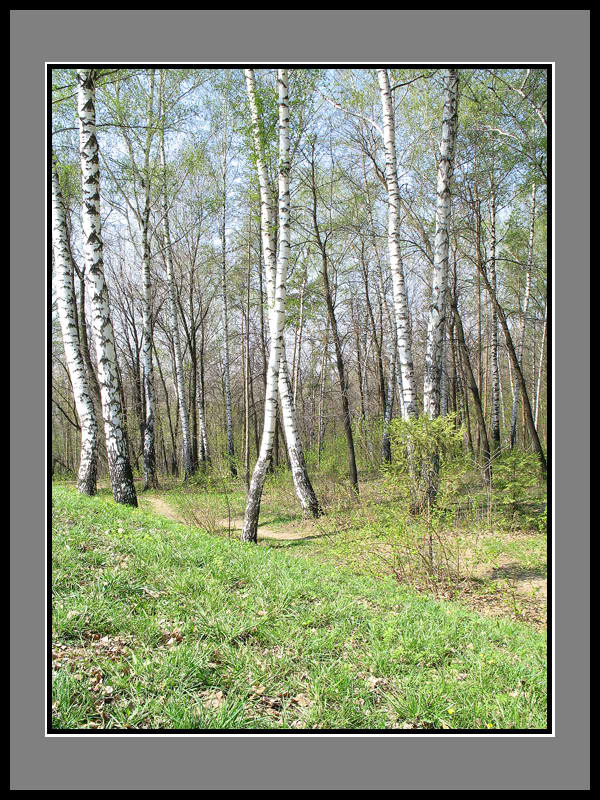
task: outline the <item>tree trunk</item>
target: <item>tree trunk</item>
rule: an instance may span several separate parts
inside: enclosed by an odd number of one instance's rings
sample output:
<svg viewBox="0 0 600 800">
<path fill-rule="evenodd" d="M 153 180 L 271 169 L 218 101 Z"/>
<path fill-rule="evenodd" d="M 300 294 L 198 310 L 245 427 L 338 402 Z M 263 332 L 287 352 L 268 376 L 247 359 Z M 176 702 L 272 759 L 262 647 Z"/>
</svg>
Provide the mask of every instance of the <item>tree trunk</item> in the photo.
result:
<svg viewBox="0 0 600 800">
<path fill-rule="evenodd" d="M 233 436 L 232 409 L 230 381 L 229 323 L 228 312 L 227 283 L 227 254 L 226 247 L 227 243 L 226 234 L 227 208 L 227 148 L 225 140 L 223 146 L 222 180 L 223 186 L 223 198 L 221 228 L 221 246 L 222 250 L 221 277 L 221 290 L 223 309 L 224 347 L 224 379 L 227 447 L 227 460 L 230 472 L 234 477 L 238 474 L 235 462 L 235 452 Z"/>
<path fill-rule="evenodd" d="M 88 383 L 85 366 L 80 347 L 73 290 L 73 267 L 68 250 L 65 211 L 57 173 L 54 167 L 52 173 L 52 230 L 56 278 L 58 315 L 61 328 L 66 361 L 81 429 L 81 452 L 77 483 L 79 491 L 90 496 L 96 494 L 98 448 L 98 426 L 93 402 Z"/>
<path fill-rule="evenodd" d="M 177 304 L 168 211 L 168 200 L 167 177 L 165 150 L 165 116 L 163 90 L 164 84 L 164 69 L 161 74 L 159 101 L 161 122 L 160 127 L 160 156 L 163 175 L 162 198 L 163 224 L 163 239 L 167 271 L 168 303 L 169 326 L 173 340 L 176 380 L 180 421 L 182 430 L 184 478 L 186 480 L 192 475 L 193 463 L 183 375 L 183 365 L 180 336 L 177 315 Z"/>
<path fill-rule="evenodd" d="M 145 145 L 144 174 L 144 204 L 142 216 L 143 280 L 143 328 L 142 333 L 143 379 L 145 410 L 143 445 L 144 465 L 144 488 L 157 487 L 155 444 L 155 406 L 152 352 L 153 321 L 152 316 L 152 293 L 150 267 L 149 223 L 150 215 L 150 148 L 152 139 L 154 82 L 154 70 L 151 70 L 151 84 L 148 107 L 148 128 Z"/>
<path fill-rule="evenodd" d="M 534 421 L 529 398 L 524 378 L 503 309 L 498 301 L 495 293 L 484 271 L 480 270 L 481 275 L 490 297 L 496 308 L 500 324 L 503 330 L 510 358 L 512 362 L 513 371 L 519 384 L 521 395 L 523 399 L 523 411 L 525 419 L 525 423 L 544 475 L 546 474 L 547 466 L 544 452 L 538 436 Z"/>
<path fill-rule="evenodd" d="M 289 246 L 289 133 L 288 129 L 289 117 L 287 90 L 287 71 L 279 71 L 278 84 L 279 88 L 280 138 L 279 207 L 280 254 L 278 259 L 275 252 L 275 236 L 274 201 L 268 179 L 253 70 L 247 69 L 245 74 L 251 112 L 261 199 L 261 237 L 266 269 L 268 302 L 271 312 L 275 311 L 279 281 L 277 274 L 282 267 L 280 263 L 283 251 L 286 275 Z M 315 517 L 322 513 L 309 477 L 297 428 L 295 408 L 292 397 L 283 337 L 281 332 L 280 363 L 278 379 L 278 392 L 281 402 L 286 441 L 295 490 L 304 513 Z M 281 191 L 286 193 L 287 197 L 282 199 Z M 268 411 L 265 406 L 265 420 Z M 281 93 L 285 90 L 285 98 Z"/>
<path fill-rule="evenodd" d="M 83 198 L 82 219 L 86 275 L 92 306 L 94 330 L 109 469 L 114 498 L 116 502 L 137 506 L 137 498 L 129 459 L 119 390 L 114 333 L 110 314 L 108 292 L 104 274 L 100 210 L 99 177 L 99 151 L 96 133 L 95 110 L 95 70 L 81 68 L 78 72 L 78 107 L 80 134 L 80 153 Z"/>
<path fill-rule="evenodd" d="M 457 121 L 458 83 L 458 70 L 448 69 L 445 78 L 443 118 L 437 181 L 436 224 L 431 298 L 427 331 L 424 392 L 424 412 L 431 418 L 439 417 L 441 408 L 441 385 L 443 342 L 445 327 L 445 311 L 448 276 L 449 242 L 449 228 L 451 209 L 450 184 L 453 172 Z"/>
<path fill-rule="evenodd" d="M 473 397 L 474 405 L 477 418 L 483 454 L 483 473 L 484 479 L 487 484 L 491 484 L 491 475 L 490 452 L 489 441 L 478 386 L 473 373 L 468 353 L 461 319 L 458 311 L 456 299 L 452 299 L 451 305 L 454 314 L 456 326 L 458 344 L 462 357 L 464 372 L 466 378 Z M 467 402 L 465 394 L 465 404 Z"/>
<path fill-rule="evenodd" d="M 539 366 L 537 386 L 536 391 L 535 406 L 534 423 L 537 431 L 538 427 L 538 416 L 540 395 L 544 361 L 544 350 L 547 331 L 547 305 L 546 303 L 544 314 L 544 324 Z"/>
<path fill-rule="evenodd" d="M 347 376 L 344 365 L 343 356 L 329 279 L 328 260 L 326 243 L 321 236 L 317 214 L 317 189 L 313 148 L 312 163 L 312 182 L 311 186 L 313 199 L 312 208 L 312 217 L 315 236 L 321 255 L 321 272 L 323 280 L 324 293 L 336 356 L 336 362 L 342 402 L 343 422 L 347 446 L 350 483 L 357 494 L 359 493 L 358 476 L 350 413 L 349 398 L 349 388 Z"/>
<path fill-rule="evenodd" d="M 534 184 L 532 189 L 530 207 L 530 218 L 526 283 L 525 294 L 523 304 L 520 315 L 520 323 L 519 336 L 516 353 L 519 365 L 521 365 L 522 360 L 526 323 L 526 318 L 528 311 L 531 288 L 531 276 L 533 264 L 534 237 L 535 229 L 536 185 Z M 516 436 L 517 418 L 520 395 L 520 392 L 515 390 L 511 418 L 511 427 L 510 442 L 511 450 L 516 445 Z M 515 381 L 515 389 L 518 384 Z"/>
<path fill-rule="evenodd" d="M 498 357 L 498 325 L 496 309 L 492 302 L 491 319 L 491 345 L 490 349 L 491 371 L 491 379 L 492 385 L 491 390 L 492 410 L 491 423 L 492 445 L 493 452 L 501 448 L 500 413 L 500 383 Z M 491 284 L 495 294 L 497 290 L 496 261 L 496 201 L 494 177 L 492 170 L 491 201 L 491 237 L 490 248 L 491 252 L 490 265 L 490 272 Z"/>
<path fill-rule="evenodd" d="M 253 473 L 248 494 L 242 536 L 243 541 L 256 543 L 261 497 L 274 438 L 278 400 L 278 389 L 283 339 L 283 331 L 285 316 L 286 285 L 290 237 L 290 206 L 289 183 L 290 159 L 289 124 L 288 70 L 279 69 L 277 77 L 279 109 L 279 219 L 280 241 L 275 280 L 273 303 L 270 309 L 269 318 L 271 338 L 267 378 L 264 424 L 260 452 Z M 246 70 L 247 81 L 250 70 Z"/>
<path fill-rule="evenodd" d="M 397 339 L 403 390 L 403 416 L 417 416 L 417 402 L 410 334 L 409 307 L 399 241 L 399 218 L 400 196 L 398 180 L 395 141 L 395 128 L 392 98 L 387 69 L 378 69 L 378 75 L 383 113 L 383 128 L 385 152 L 385 173 L 388 195 L 388 245 L 393 284 Z"/>
</svg>

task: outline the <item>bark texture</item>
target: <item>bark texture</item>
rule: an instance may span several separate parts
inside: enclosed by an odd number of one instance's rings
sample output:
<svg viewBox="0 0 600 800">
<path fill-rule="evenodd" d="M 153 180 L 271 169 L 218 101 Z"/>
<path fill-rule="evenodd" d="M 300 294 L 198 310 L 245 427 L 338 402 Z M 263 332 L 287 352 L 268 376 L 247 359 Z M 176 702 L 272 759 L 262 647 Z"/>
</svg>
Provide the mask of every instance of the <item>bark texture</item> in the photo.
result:
<svg viewBox="0 0 600 800">
<path fill-rule="evenodd" d="M 251 113 L 261 200 L 261 239 L 266 268 L 268 305 L 274 308 L 276 288 L 278 284 L 277 272 L 279 267 L 275 246 L 275 232 L 274 201 L 268 177 L 258 104 L 254 74 L 253 69 L 245 69 L 245 75 Z M 281 400 L 282 414 L 288 453 L 295 490 L 305 515 L 316 517 L 322 512 L 310 480 L 305 461 L 303 449 L 297 427 L 294 400 L 292 394 L 285 350 L 285 345 L 282 335 L 281 356 L 278 379 L 278 392 Z M 287 191 L 289 195 L 289 133 L 288 135 Z M 284 232 L 281 226 L 281 197 L 280 200 L 280 250 L 281 248 L 281 236 Z M 289 212 L 288 215 L 288 239 L 285 246 L 289 249 Z M 282 183 L 280 170 L 279 185 L 280 194 Z M 280 137 L 281 135 L 281 108 L 280 104 Z"/>
<path fill-rule="evenodd" d="M 100 385 L 109 471 L 115 502 L 137 506 L 137 498 L 129 459 L 120 392 L 120 385 L 113 327 L 110 313 L 108 291 L 104 276 L 103 253 L 100 212 L 99 150 L 96 132 L 95 107 L 95 71 L 91 69 L 81 69 L 77 71 L 78 83 L 78 106 L 83 202 L 82 211 L 83 245 L 87 285 L 91 302 L 94 334 L 98 367 L 98 380 Z"/>
<path fill-rule="evenodd" d="M 378 69 L 378 76 L 383 114 L 383 127 L 385 154 L 385 177 L 388 195 L 388 246 L 393 285 L 394 304 L 398 349 L 403 396 L 403 417 L 417 416 L 417 402 L 410 332 L 409 307 L 404 272 L 399 243 L 399 226 L 400 196 L 397 167 L 393 102 L 387 69 Z"/>
<path fill-rule="evenodd" d="M 424 412 L 433 419 L 441 414 L 441 387 L 443 344 L 448 276 L 449 242 L 449 229 L 451 210 L 451 198 L 450 185 L 453 172 L 457 121 L 458 89 L 458 70 L 448 68 L 444 80 L 444 98 L 442 128 L 437 179 L 436 220 L 432 289 L 427 330 L 424 391 Z"/>
<path fill-rule="evenodd" d="M 57 171 L 52 169 L 52 233 L 56 280 L 56 290 L 58 313 L 62 334 L 66 363 L 71 381 L 75 403 L 81 429 L 81 450 L 77 484 L 79 491 L 90 496 L 97 492 L 98 426 L 94 406 L 88 383 L 85 364 L 80 348 L 75 301 L 73 290 L 73 268 L 67 242 L 67 232 L 65 211 Z"/>
<path fill-rule="evenodd" d="M 165 150 L 165 113 L 164 90 L 164 70 L 161 76 L 160 105 L 161 124 L 160 129 L 160 158 L 163 176 L 162 195 L 163 229 L 163 241 L 167 272 L 168 304 L 169 325 L 173 343 L 179 414 L 183 441 L 183 457 L 184 479 L 190 478 L 193 471 L 193 459 L 185 392 L 181 343 L 177 313 L 177 301 L 169 221 L 167 174 Z"/>
<path fill-rule="evenodd" d="M 264 424 L 260 450 L 249 487 L 242 536 L 243 541 L 256 542 L 261 497 L 267 470 L 273 447 L 276 423 L 278 400 L 278 389 L 283 339 L 283 329 L 285 317 L 286 284 L 289 252 L 290 230 L 290 206 L 289 183 L 290 156 L 289 131 L 288 71 L 280 68 L 277 79 L 279 107 L 279 244 L 273 301 L 269 309 L 269 323 L 271 339 L 267 373 Z"/>
</svg>

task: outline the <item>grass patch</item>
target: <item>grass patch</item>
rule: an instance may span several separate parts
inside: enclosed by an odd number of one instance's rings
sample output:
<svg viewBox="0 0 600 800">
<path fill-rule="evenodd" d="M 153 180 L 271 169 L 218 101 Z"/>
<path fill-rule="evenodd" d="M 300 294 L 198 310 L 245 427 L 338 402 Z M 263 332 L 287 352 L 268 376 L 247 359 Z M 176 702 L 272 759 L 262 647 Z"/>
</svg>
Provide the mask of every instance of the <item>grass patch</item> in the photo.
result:
<svg viewBox="0 0 600 800">
<path fill-rule="evenodd" d="M 484 618 L 457 603 L 438 601 L 387 578 L 377 578 L 313 559 L 296 558 L 285 548 L 255 547 L 205 533 L 139 510 L 117 505 L 107 496 L 88 498 L 65 486 L 53 487 L 53 727 L 57 729 L 425 729 L 546 729 L 546 639 L 544 633 L 512 620 Z"/>
</svg>

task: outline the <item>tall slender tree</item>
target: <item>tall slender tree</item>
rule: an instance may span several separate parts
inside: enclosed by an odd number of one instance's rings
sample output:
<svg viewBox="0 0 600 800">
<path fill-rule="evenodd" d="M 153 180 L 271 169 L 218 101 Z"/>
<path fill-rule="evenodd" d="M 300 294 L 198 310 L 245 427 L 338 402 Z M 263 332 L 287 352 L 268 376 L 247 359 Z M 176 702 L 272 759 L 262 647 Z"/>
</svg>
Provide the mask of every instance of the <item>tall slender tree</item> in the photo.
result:
<svg viewBox="0 0 600 800">
<path fill-rule="evenodd" d="M 525 337 L 526 323 L 530 300 L 534 250 L 535 223 L 536 207 L 536 183 L 532 187 L 530 203 L 529 230 L 527 263 L 526 270 L 526 282 L 523 303 L 520 309 L 520 321 L 516 352 L 516 356 L 520 367 L 522 363 L 523 349 Z M 519 402 L 522 395 L 519 388 L 519 383 L 516 377 L 513 392 L 514 397 L 511 416 L 510 447 L 514 448 L 516 441 L 517 418 Z"/>
<path fill-rule="evenodd" d="M 256 542 L 261 498 L 268 465 L 273 446 L 278 400 L 278 389 L 285 317 L 286 286 L 290 237 L 290 203 L 289 182 L 290 160 L 288 73 L 287 69 L 279 69 L 277 78 L 279 114 L 279 174 L 278 178 L 279 194 L 279 247 L 273 297 L 273 302 L 269 304 L 269 323 L 271 338 L 267 376 L 264 424 L 260 450 L 248 491 L 242 539 L 248 542 Z"/>
<path fill-rule="evenodd" d="M 108 292 L 104 274 L 103 251 L 100 211 L 100 187 L 99 148 L 96 132 L 95 91 L 96 71 L 92 69 L 79 69 L 77 73 L 78 83 L 78 105 L 83 202 L 82 206 L 83 244 L 87 283 L 91 300 L 94 333 L 98 366 L 98 380 L 100 385 L 108 462 L 114 500 L 120 503 L 137 506 L 137 499 L 130 462 L 124 424 L 114 334 L 110 312 Z"/>
<path fill-rule="evenodd" d="M 444 80 L 444 97 L 442 129 L 438 167 L 436 206 L 436 221 L 432 289 L 427 330 L 427 343 L 425 363 L 424 404 L 424 412 L 432 418 L 439 416 L 441 408 L 441 390 L 443 339 L 445 328 L 445 314 L 448 277 L 449 243 L 449 229 L 451 209 L 451 198 L 450 183 L 453 175 L 458 103 L 458 69 L 447 69 Z"/>
<path fill-rule="evenodd" d="M 184 476 L 186 480 L 192 475 L 193 467 L 192 445 L 190 436 L 188 412 L 186 403 L 182 353 L 177 311 L 177 301 L 169 219 L 168 184 L 165 148 L 166 106 L 165 97 L 165 71 L 161 70 L 159 93 L 159 123 L 160 157 L 162 172 L 163 245 L 166 264 L 168 297 L 168 308 L 170 328 L 173 344 L 179 413 L 183 440 L 183 458 Z"/>
<path fill-rule="evenodd" d="M 62 334 L 66 363 L 72 385 L 74 398 L 81 429 L 81 452 L 77 483 L 79 491 L 88 495 L 96 494 L 98 447 L 98 426 L 93 402 L 89 387 L 84 360 L 82 356 L 78 331 L 76 306 L 73 288 L 73 267 L 67 242 L 68 238 L 64 205 L 56 165 L 52 167 L 52 232 L 56 282 L 56 290 L 58 313 Z"/>
<path fill-rule="evenodd" d="M 154 111 L 153 107 L 154 95 L 155 72 L 153 68 L 150 72 L 150 86 L 147 115 L 147 128 L 144 152 L 144 176 L 143 180 L 144 200 L 141 220 L 143 260 L 143 325 L 142 338 L 143 382 L 145 405 L 144 443 L 143 447 L 144 461 L 145 488 L 157 487 L 155 443 L 155 405 L 152 348 L 153 325 L 150 245 L 149 237 L 151 197 L 150 151 L 154 134 Z"/>
<path fill-rule="evenodd" d="M 221 294 L 223 314 L 224 357 L 223 364 L 227 447 L 227 459 L 230 471 L 233 476 L 237 476 L 237 470 L 235 462 L 235 450 L 233 434 L 232 406 L 231 395 L 229 325 L 227 262 L 227 231 L 228 189 L 228 139 L 229 117 L 229 99 L 225 93 L 222 101 L 223 115 L 221 122 L 222 135 L 221 152 L 222 208 L 222 212 L 220 228 L 221 244 Z"/>
<path fill-rule="evenodd" d="M 410 330 L 409 308 L 404 271 L 400 249 L 399 232 L 400 193 L 398 178 L 395 138 L 395 126 L 393 102 L 387 69 L 378 69 L 378 76 L 383 114 L 383 135 L 385 151 L 385 175 L 388 197 L 388 246 L 393 285 L 398 351 L 403 391 L 403 417 L 417 416 L 417 403 Z"/>
<path fill-rule="evenodd" d="M 277 272 L 279 265 L 276 251 L 274 201 L 267 172 L 264 139 L 259 110 L 254 71 L 246 68 L 245 75 L 250 108 L 261 200 L 261 239 L 266 268 L 268 307 L 273 308 L 276 302 Z M 280 371 L 278 378 L 278 391 L 281 402 L 286 440 L 294 485 L 299 500 L 305 514 L 316 517 L 322 512 L 308 474 L 302 445 L 297 428 L 295 406 L 291 390 L 285 350 L 285 343 L 282 338 Z M 279 222 L 281 251 L 281 198 L 280 200 Z M 282 184 L 281 164 L 280 163 L 279 186 L 280 193 Z M 289 193 L 289 171 L 291 164 L 287 168 L 287 190 Z M 281 96 L 280 98 L 280 137 L 281 133 Z M 288 231 L 287 247 L 289 248 L 289 220 Z M 278 77 L 278 86 L 281 91 L 281 85 Z M 280 139 L 280 160 L 281 158 L 281 137 Z"/>
</svg>

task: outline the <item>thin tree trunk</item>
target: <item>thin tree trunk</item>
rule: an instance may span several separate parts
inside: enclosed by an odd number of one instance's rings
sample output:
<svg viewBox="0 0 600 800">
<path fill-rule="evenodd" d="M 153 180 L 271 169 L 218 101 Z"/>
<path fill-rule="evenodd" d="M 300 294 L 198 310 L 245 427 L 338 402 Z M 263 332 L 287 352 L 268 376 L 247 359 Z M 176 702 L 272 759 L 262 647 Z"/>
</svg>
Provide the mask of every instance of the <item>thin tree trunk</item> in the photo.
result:
<svg viewBox="0 0 600 800">
<path fill-rule="evenodd" d="M 92 304 L 93 320 L 109 470 L 115 502 L 137 506 L 137 498 L 128 453 L 119 388 L 114 335 L 109 306 L 108 290 L 105 282 L 100 214 L 99 173 L 99 151 L 96 133 L 95 108 L 95 71 L 91 69 L 81 69 L 77 71 L 78 81 L 78 107 L 80 134 L 80 156 L 82 176 L 82 220 L 84 239 L 84 252 L 86 275 Z"/>
<path fill-rule="evenodd" d="M 288 70 L 279 69 L 277 78 L 279 107 L 279 219 L 280 241 L 273 301 L 269 316 L 271 339 L 267 377 L 267 389 L 265 403 L 265 414 L 261 449 L 254 469 L 247 496 L 247 501 L 242 536 L 243 541 L 256 543 L 261 497 L 274 438 L 278 400 L 278 388 L 283 340 L 283 331 L 285 316 L 286 283 L 289 253 L 290 231 L 290 206 L 289 183 L 290 159 L 288 79 Z M 247 80 L 250 70 L 246 70 Z"/>
<path fill-rule="evenodd" d="M 167 271 L 168 303 L 169 325 L 173 341 L 176 380 L 180 421 L 182 430 L 184 478 L 186 480 L 192 475 L 193 463 L 183 375 L 183 365 L 180 336 L 177 315 L 177 305 L 168 211 L 168 200 L 167 173 L 165 151 L 165 120 L 164 97 L 164 69 L 161 73 L 159 100 L 159 117 L 161 121 L 159 133 L 160 137 L 160 150 L 161 166 L 163 174 L 162 199 L 163 223 L 163 239 Z"/>
<path fill-rule="evenodd" d="M 297 354 L 294 353 L 293 388 L 293 404 L 296 408 L 298 387 L 300 380 L 300 370 L 303 332 L 304 312 L 304 301 L 307 278 L 307 267 L 305 266 L 300 298 L 300 311 Z"/>
<path fill-rule="evenodd" d="M 489 295 L 497 310 L 499 321 L 504 333 L 507 347 L 512 363 L 513 371 L 518 381 L 523 402 L 523 411 L 525 418 L 525 423 L 535 451 L 538 457 L 542 470 L 545 476 L 547 469 L 547 465 L 545 455 L 538 436 L 534 421 L 529 398 L 524 378 L 516 351 L 511 336 L 504 312 L 488 279 L 484 271 L 479 270 Z"/>
<path fill-rule="evenodd" d="M 393 284 L 397 340 L 403 391 L 403 416 L 417 416 L 417 402 L 410 332 L 409 307 L 399 241 L 399 218 L 400 196 L 398 180 L 395 141 L 395 129 L 392 97 L 387 70 L 379 68 L 378 75 L 383 113 L 383 128 L 385 151 L 385 172 L 388 195 L 388 245 Z"/>
<path fill-rule="evenodd" d="M 347 376 L 344 364 L 341 344 L 333 302 L 329 278 L 328 260 L 326 243 L 321 236 L 319 228 L 317 213 L 317 190 L 313 149 L 312 164 L 312 216 L 314 232 L 321 255 L 321 271 L 324 289 L 324 293 L 336 356 L 336 362 L 342 402 L 343 422 L 347 447 L 350 482 L 355 492 L 359 494 L 358 475 L 350 414 L 349 397 L 349 388 Z"/>
<path fill-rule="evenodd" d="M 329 316 L 327 316 L 323 347 L 319 385 L 319 404 L 317 453 L 318 455 L 318 464 L 320 465 L 324 434 L 324 416 L 323 412 L 324 408 L 325 382 L 325 369 L 327 361 L 329 322 Z"/>
<path fill-rule="evenodd" d="M 201 336 L 199 362 L 200 374 L 198 398 L 197 400 L 198 406 L 198 419 L 201 444 L 202 460 L 208 464 L 211 463 L 208 441 L 208 437 L 205 416 L 205 395 L 204 372 L 204 319 L 202 319 L 201 326 Z"/>
<path fill-rule="evenodd" d="M 221 275 L 222 281 L 221 289 L 223 309 L 224 341 L 224 379 L 227 447 L 227 460 L 230 472 L 234 477 L 238 474 L 235 462 L 235 451 L 233 435 L 232 410 L 230 379 L 229 327 L 227 288 L 227 252 L 226 247 L 227 243 L 226 236 L 227 206 L 227 146 L 225 140 L 223 146 L 222 180 L 223 186 L 223 200 L 221 225 L 222 271 Z"/>
<path fill-rule="evenodd" d="M 154 72 L 153 68 L 150 72 L 150 92 L 148 106 L 148 126 L 144 154 L 144 204 L 142 216 L 143 280 L 143 328 L 142 333 L 143 379 L 145 406 L 145 412 L 143 444 L 145 489 L 157 486 L 155 455 L 155 406 L 152 353 L 152 297 L 150 267 L 149 223 L 150 215 L 150 149 L 153 136 L 152 126 L 153 121 Z"/>
<path fill-rule="evenodd" d="M 261 236 L 267 276 L 267 296 L 270 309 L 274 312 L 277 304 L 277 291 L 279 287 L 277 273 L 281 268 L 280 261 L 284 260 L 286 273 L 289 247 L 289 133 L 288 129 L 289 115 L 287 92 L 287 71 L 279 71 L 278 84 L 280 92 L 279 99 L 280 127 L 279 215 L 280 247 L 279 259 L 275 252 L 275 229 L 274 202 L 268 179 L 253 70 L 247 69 L 245 74 L 251 112 L 261 198 Z M 295 409 L 291 391 L 284 341 L 281 333 L 280 362 L 278 380 L 278 393 L 280 400 L 288 454 L 295 490 L 304 513 L 317 518 L 321 510 L 307 471 L 302 445 L 298 434 Z M 282 190 L 286 193 L 286 198 L 281 197 Z M 281 93 L 285 90 L 285 101 Z"/>
<path fill-rule="evenodd" d="M 482 445 L 483 455 L 483 471 L 484 479 L 487 484 L 491 484 L 491 475 L 490 452 L 489 441 L 478 386 L 473 373 L 469 357 L 461 319 L 458 311 L 456 299 L 452 299 L 451 305 L 455 318 L 458 345 L 461 353 L 464 371 L 468 384 L 472 394 L 480 433 L 480 440 Z"/>
<path fill-rule="evenodd" d="M 249 436 L 250 416 L 250 357 L 249 353 L 250 345 L 250 298 L 251 260 L 251 218 L 249 215 L 248 226 L 248 257 L 246 291 L 246 310 L 245 319 L 246 325 L 244 345 L 244 359 L 243 357 L 244 368 L 244 470 L 246 489 L 249 490 L 250 480 L 250 473 L 249 469 L 250 455 L 250 440 Z"/>
<path fill-rule="evenodd" d="M 84 361 L 81 353 L 76 315 L 76 306 L 72 289 L 73 281 L 73 267 L 68 250 L 65 211 L 57 172 L 53 166 L 52 173 L 52 231 L 56 276 L 58 316 L 61 328 L 66 362 L 81 430 L 81 451 L 77 485 L 79 491 L 90 496 L 96 494 L 97 482 L 98 438 L 98 426 L 94 406 L 89 388 Z"/>
<path fill-rule="evenodd" d="M 491 423 L 492 447 L 494 452 L 501 447 L 500 414 L 500 383 L 498 357 L 498 332 L 497 311 L 492 302 L 491 319 L 491 346 L 490 350 L 491 366 L 491 377 L 492 385 L 491 389 L 492 411 Z M 491 238 L 490 247 L 491 251 L 490 266 L 490 272 L 491 284 L 495 294 L 497 290 L 496 263 L 496 199 L 494 178 L 492 166 L 491 197 Z"/>
<path fill-rule="evenodd" d="M 531 288 L 531 276 L 533 264 L 534 237 L 535 231 L 536 187 L 535 182 L 532 188 L 530 207 L 530 218 L 528 247 L 527 270 L 525 294 L 520 316 L 520 323 L 519 336 L 516 353 L 519 365 L 521 365 L 522 360 L 526 323 L 526 318 L 528 311 Z M 511 450 L 516 445 L 516 436 L 517 418 L 520 395 L 520 391 L 515 391 L 511 416 L 511 427 L 510 442 Z"/>
<path fill-rule="evenodd" d="M 539 366 L 537 386 L 536 391 L 535 406 L 534 423 L 537 430 L 538 428 L 538 416 L 540 395 L 544 361 L 544 352 L 547 329 L 547 305 L 546 303 L 544 314 L 544 324 Z"/>
<path fill-rule="evenodd" d="M 424 392 L 424 412 L 431 418 L 439 417 L 441 406 L 441 386 L 443 342 L 445 327 L 445 311 L 448 276 L 449 242 L 449 229 L 451 210 L 450 184 L 453 172 L 457 121 L 458 87 L 458 70 L 448 69 L 445 77 L 443 118 L 437 183 L 436 222 L 432 290 L 427 331 Z"/>
</svg>

